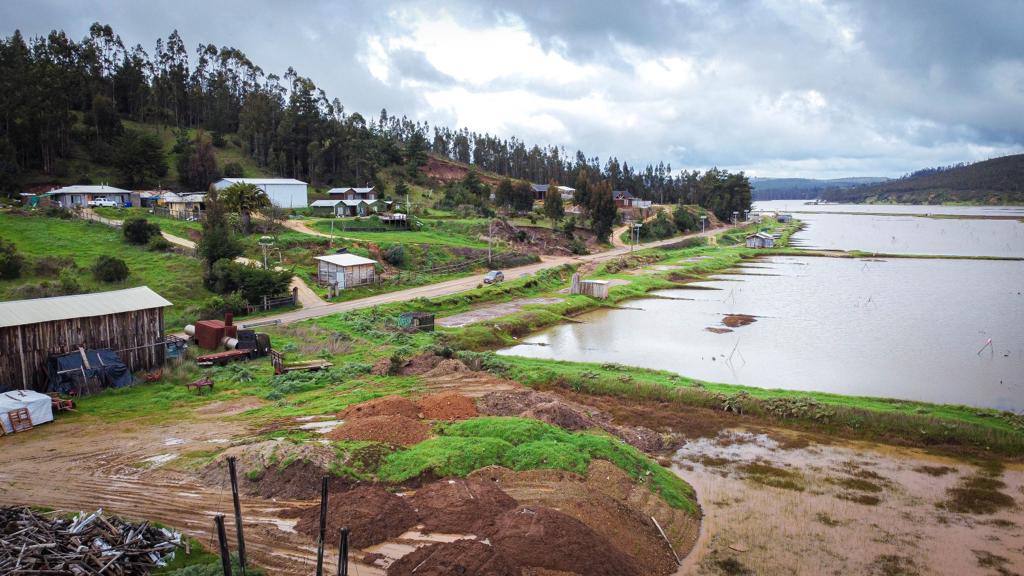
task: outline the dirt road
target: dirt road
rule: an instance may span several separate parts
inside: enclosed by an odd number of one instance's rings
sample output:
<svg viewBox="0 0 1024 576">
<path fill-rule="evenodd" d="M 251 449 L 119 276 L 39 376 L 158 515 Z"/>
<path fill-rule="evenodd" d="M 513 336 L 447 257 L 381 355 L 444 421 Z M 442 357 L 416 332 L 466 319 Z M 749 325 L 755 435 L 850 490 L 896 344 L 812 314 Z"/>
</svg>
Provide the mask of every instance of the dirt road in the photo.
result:
<svg viewBox="0 0 1024 576">
<path fill-rule="evenodd" d="M 474 275 L 469 277 L 377 295 L 359 299 L 292 311 L 259 318 L 259 323 L 276 322 L 284 324 L 321 317 L 343 312 L 423 297 L 428 298 L 458 293 L 476 288 L 481 283 L 481 276 Z M 624 246 L 593 254 L 581 256 L 557 256 L 545 257 L 538 263 L 503 270 L 507 279 L 512 279 L 569 263 L 585 264 L 605 262 L 630 253 L 630 247 Z M 641 244 L 635 247 L 636 250 L 675 244 L 685 240 L 713 235 L 724 231 L 720 228 L 698 233 Z"/>
<path fill-rule="evenodd" d="M 73 420 L 61 419 L 27 433 L 3 438 L 3 465 L 0 469 L 0 505 L 36 505 L 76 512 L 102 509 L 132 519 L 157 521 L 182 530 L 199 541 L 209 550 L 216 550 L 213 516 L 219 512 L 226 515 L 234 549 L 231 493 L 202 483 L 183 469 L 189 455 L 226 446 L 233 437 L 251 433 L 246 424 L 230 418 L 230 414 L 260 402 L 246 397 L 231 403 L 214 403 L 198 410 L 187 420 L 154 425 L 134 422 L 111 424 L 96 421 L 86 416 Z M 295 502 L 265 500 L 246 496 L 242 498 L 247 550 L 250 559 L 273 574 L 305 576 L 314 572 L 315 542 L 296 533 L 276 515 L 279 509 L 296 506 Z M 382 575 L 381 571 L 365 565 L 350 564 L 351 574 Z M 326 554 L 333 574 L 336 555 L 334 550 Z"/>
<path fill-rule="evenodd" d="M 298 303 L 305 308 L 324 305 L 328 303 L 321 299 L 299 276 L 293 276 L 291 281 L 290 288 L 298 288 Z M 94 221 L 113 227 L 119 227 L 123 224 L 122 220 L 111 219 L 100 216 L 90 209 L 84 209 L 80 212 L 83 218 Z M 195 250 L 197 244 L 193 241 L 161 230 L 161 235 L 169 242 L 177 246 L 190 250 Z M 258 265 L 258 263 L 250 259 L 239 256 L 234 261 L 248 265 Z M 284 270 L 280 267 L 275 267 L 276 270 Z"/>
</svg>

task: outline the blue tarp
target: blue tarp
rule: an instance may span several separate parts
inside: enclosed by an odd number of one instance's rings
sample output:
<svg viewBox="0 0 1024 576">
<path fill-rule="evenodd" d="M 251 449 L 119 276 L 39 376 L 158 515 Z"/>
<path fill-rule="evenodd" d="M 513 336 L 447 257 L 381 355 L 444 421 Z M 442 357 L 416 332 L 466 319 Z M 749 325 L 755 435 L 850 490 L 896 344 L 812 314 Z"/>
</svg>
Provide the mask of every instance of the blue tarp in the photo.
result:
<svg viewBox="0 0 1024 576">
<path fill-rule="evenodd" d="M 50 356 L 48 363 L 49 380 L 47 391 L 65 394 L 80 394 L 94 392 L 97 385 L 101 388 L 119 388 L 133 384 L 133 376 L 117 354 L 112 349 L 100 349 L 98 350 L 86 350 L 85 355 L 88 360 L 89 368 L 85 368 L 81 352 Z"/>
</svg>

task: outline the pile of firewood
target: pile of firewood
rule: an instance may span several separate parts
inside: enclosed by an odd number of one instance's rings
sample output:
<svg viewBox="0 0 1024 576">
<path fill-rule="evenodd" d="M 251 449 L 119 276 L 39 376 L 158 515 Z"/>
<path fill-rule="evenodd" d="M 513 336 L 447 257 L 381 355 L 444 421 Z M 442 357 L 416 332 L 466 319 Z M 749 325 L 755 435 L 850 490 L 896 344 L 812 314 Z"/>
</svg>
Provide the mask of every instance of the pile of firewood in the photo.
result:
<svg viewBox="0 0 1024 576">
<path fill-rule="evenodd" d="M 152 526 L 147 522 L 134 524 L 113 516 L 104 517 L 102 509 L 90 514 L 80 514 L 72 518 L 53 513 L 40 513 L 27 508 L 0 508 L 0 575 L 42 575 L 46 574 L 93 575 L 144 575 L 161 566 L 171 559 L 175 550 L 182 544 L 181 533 Z"/>
</svg>

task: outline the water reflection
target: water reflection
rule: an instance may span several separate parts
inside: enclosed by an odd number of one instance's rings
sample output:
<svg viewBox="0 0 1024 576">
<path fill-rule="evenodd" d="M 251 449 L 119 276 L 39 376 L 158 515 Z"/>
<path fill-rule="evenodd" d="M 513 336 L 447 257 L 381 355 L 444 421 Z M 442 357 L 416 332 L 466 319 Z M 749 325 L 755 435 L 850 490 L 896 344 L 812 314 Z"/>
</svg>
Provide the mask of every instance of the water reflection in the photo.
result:
<svg viewBox="0 0 1024 576">
<path fill-rule="evenodd" d="M 526 339 L 524 344 L 500 352 L 504 354 L 594 362 L 611 362 L 669 370 L 700 379 L 773 388 L 822 391 L 1024 410 L 1024 262 L 899 259 L 890 260 L 776 257 L 759 264 L 758 275 L 724 275 L 704 285 L 718 290 L 673 290 L 663 293 L 693 300 L 641 299 L 628 304 L 640 310 L 602 310 L 579 317 L 584 323 L 557 326 Z M 757 321 L 720 335 L 705 330 L 709 327 L 724 328 L 721 321 L 726 314 L 752 314 Z M 990 337 L 994 347 L 977 353 Z"/>
</svg>

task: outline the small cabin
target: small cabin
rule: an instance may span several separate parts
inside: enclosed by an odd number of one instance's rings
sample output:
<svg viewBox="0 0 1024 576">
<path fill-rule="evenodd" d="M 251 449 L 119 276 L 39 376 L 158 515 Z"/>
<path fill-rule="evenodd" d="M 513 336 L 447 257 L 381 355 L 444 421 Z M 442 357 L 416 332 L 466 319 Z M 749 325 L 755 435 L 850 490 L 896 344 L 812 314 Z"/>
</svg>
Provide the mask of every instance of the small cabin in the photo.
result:
<svg viewBox="0 0 1024 576">
<path fill-rule="evenodd" d="M 778 214 L 777 214 L 776 218 L 779 223 L 788 223 L 792 221 L 792 215 L 790 214 L 784 214 L 780 213 Z"/>
<path fill-rule="evenodd" d="M 335 217 L 343 215 L 343 208 L 344 206 L 341 199 L 321 199 L 313 201 L 310 205 L 313 214 L 322 217 Z M 338 206 L 342 206 L 341 210 Z"/>
<path fill-rule="evenodd" d="M 773 248 L 775 240 L 773 236 L 764 232 L 760 232 L 746 236 L 746 247 L 758 249 L 765 248 Z"/>
<path fill-rule="evenodd" d="M 318 264 L 317 275 L 317 284 L 334 286 L 337 290 L 374 284 L 377 280 L 375 267 L 378 263 L 374 260 L 347 253 L 314 257 Z"/>
</svg>

